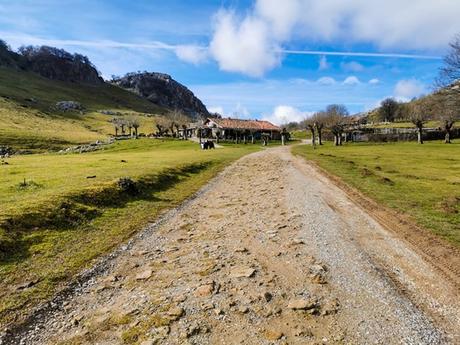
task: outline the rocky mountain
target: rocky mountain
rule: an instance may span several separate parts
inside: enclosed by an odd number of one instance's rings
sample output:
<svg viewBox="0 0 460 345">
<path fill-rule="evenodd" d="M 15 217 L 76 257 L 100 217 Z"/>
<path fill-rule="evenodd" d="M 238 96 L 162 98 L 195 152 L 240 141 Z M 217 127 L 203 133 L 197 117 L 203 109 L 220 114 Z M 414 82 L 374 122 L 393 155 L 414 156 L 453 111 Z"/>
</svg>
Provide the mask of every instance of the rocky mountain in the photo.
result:
<svg viewBox="0 0 460 345">
<path fill-rule="evenodd" d="M 4 66 L 28 71 L 36 73 L 48 79 L 89 84 L 98 85 L 104 82 L 96 68 L 87 57 L 80 54 L 73 54 L 61 49 L 45 46 L 35 47 L 33 46 L 21 47 L 18 53 L 12 51 L 5 42 L 0 40 L 0 66 Z"/>
<path fill-rule="evenodd" d="M 105 85 L 104 81 L 96 68 L 87 57 L 80 54 L 73 54 L 61 49 L 45 46 L 25 46 L 14 52 L 5 42 L 0 39 L 0 66 L 24 71 L 33 72 L 51 80 L 55 80 L 93 85 Z M 120 78 L 115 78 L 111 83 L 123 89 L 134 93 L 159 107 L 172 110 L 176 109 L 195 119 L 210 115 L 204 105 L 188 88 L 176 81 L 169 75 L 161 73 L 145 73 L 130 73 Z"/>
<path fill-rule="evenodd" d="M 133 92 L 147 99 L 158 106 L 165 107 L 171 109 L 179 109 L 188 115 L 194 118 L 205 117 L 210 114 L 202 102 L 188 88 L 176 81 L 169 75 L 161 73 L 151 73 L 145 72 L 143 73 L 130 73 L 120 78 L 115 79 L 111 82 L 120 87 Z"/>
</svg>

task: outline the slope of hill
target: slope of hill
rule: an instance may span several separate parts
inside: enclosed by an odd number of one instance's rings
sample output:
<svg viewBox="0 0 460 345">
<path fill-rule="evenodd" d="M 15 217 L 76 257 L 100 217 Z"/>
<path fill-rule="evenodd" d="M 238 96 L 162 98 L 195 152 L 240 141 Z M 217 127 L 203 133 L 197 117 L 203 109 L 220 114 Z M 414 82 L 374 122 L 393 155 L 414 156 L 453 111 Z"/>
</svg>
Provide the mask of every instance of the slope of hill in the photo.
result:
<svg viewBox="0 0 460 345">
<path fill-rule="evenodd" d="M 81 84 L 48 79 L 31 72 L 0 66 L 0 145 L 7 145 L 24 149 L 50 148 L 55 149 L 74 144 L 102 139 L 112 132 L 112 127 L 109 122 L 113 116 L 100 114 L 99 110 L 113 110 L 121 113 L 160 114 L 166 114 L 166 110 L 153 104 L 146 99 L 113 85 L 105 83 L 99 85 Z M 78 101 L 85 107 L 85 112 L 62 112 L 54 109 L 55 104 L 61 101 Z M 142 131 L 152 131 L 153 122 L 148 129 L 139 128 Z"/>
</svg>

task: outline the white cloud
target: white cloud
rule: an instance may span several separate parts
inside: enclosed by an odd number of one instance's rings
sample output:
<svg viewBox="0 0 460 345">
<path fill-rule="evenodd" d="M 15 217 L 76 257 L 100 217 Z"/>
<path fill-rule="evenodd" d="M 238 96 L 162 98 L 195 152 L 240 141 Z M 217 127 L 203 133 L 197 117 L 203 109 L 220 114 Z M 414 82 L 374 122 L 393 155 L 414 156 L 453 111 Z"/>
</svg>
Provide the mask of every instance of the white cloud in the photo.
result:
<svg viewBox="0 0 460 345">
<path fill-rule="evenodd" d="M 322 77 L 317 80 L 317 83 L 323 85 L 332 85 L 336 84 L 336 80 L 334 78 L 330 77 Z"/>
<path fill-rule="evenodd" d="M 298 40 L 312 40 L 325 43 L 341 41 L 345 44 L 371 44 L 385 51 L 389 49 L 406 50 L 434 51 L 445 48 L 450 40 L 460 29 L 460 22 L 457 17 L 460 12 L 460 1 L 446 0 L 417 0 L 415 5 L 413 1 L 388 0 L 384 1 L 351 0 L 347 1 L 335 0 L 256 0 L 255 6 L 239 19 L 233 11 L 220 10 L 215 17 L 214 32 L 210 47 L 212 55 L 216 60 L 222 70 L 242 73 L 259 77 L 279 64 L 281 54 L 321 54 L 326 52 L 303 50 L 288 50 L 281 47 L 287 43 Z M 391 53 L 383 53 L 365 52 L 361 53 L 329 52 L 336 55 L 414 58 L 439 58 L 431 56 Z M 351 72 L 361 71 L 364 67 L 355 61 L 344 66 Z"/>
<path fill-rule="evenodd" d="M 209 106 L 211 107 L 207 107 L 208 111 L 211 113 L 217 113 L 222 115 L 226 114 L 224 112 L 224 108 L 221 106 Z"/>
<path fill-rule="evenodd" d="M 197 65 L 207 60 L 208 56 L 207 50 L 202 47 L 194 45 L 180 45 L 175 48 L 176 54 L 178 58 L 186 62 L 191 63 Z"/>
<path fill-rule="evenodd" d="M 368 83 L 372 85 L 375 85 L 380 84 L 381 81 L 379 79 L 375 78 L 371 79 L 370 79 Z"/>
<path fill-rule="evenodd" d="M 319 64 L 319 69 L 320 71 L 328 69 L 330 66 L 325 55 L 323 55 L 320 57 Z"/>
<path fill-rule="evenodd" d="M 342 69 L 348 72 L 361 72 L 365 69 L 363 65 L 355 61 L 351 61 L 349 62 L 345 62 L 341 63 L 341 65 Z"/>
<path fill-rule="evenodd" d="M 355 76 L 350 76 L 346 78 L 343 82 L 344 85 L 356 85 L 360 84 L 360 80 Z"/>
<path fill-rule="evenodd" d="M 291 106 L 285 105 L 276 106 L 271 115 L 263 117 L 264 119 L 269 121 L 275 124 L 280 125 L 288 123 L 293 121 L 298 122 L 312 115 L 312 112 L 306 112 L 302 111 L 297 108 Z"/>
<path fill-rule="evenodd" d="M 241 102 L 238 102 L 235 107 L 231 115 L 230 116 L 234 118 L 248 118 L 250 115 L 250 113 L 246 107 L 241 104 Z"/>
<path fill-rule="evenodd" d="M 414 79 L 408 79 L 406 80 L 400 80 L 396 85 L 394 91 L 394 95 L 398 100 L 403 101 L 408 101 L 414 97 L 418 97 L 426 92 L 426 88 L 424 84 L 418 80 Z"/>
<path fill-rule="evenodd" d="M 214 32 L 212 40 L 210 44 L 210 52 L 218 63 L 220 68 L 225 71 L 238 72 L 255 77 L 261 77 L 266 71 L 271 69 L 279 64 L 278 43 L 272 39 L 272 34 L 267 22 L 262 20 L 256 16 L 247 16 L 241 20 L 231 11 L 220 10 L 215 17 Z"/>
<path fill-rule="evenodd" d="M 256 6 L 256 14 L 268 21 L 275 27 L 277 33 L 283 33 L 282 37 L 290 37 L 294 35 L 328 41 L 338 39 L 350 42 L 361 42 L 372 43 L 382 48 L 427 49 L 443 48 L 447 43 L 460 29 L 458 14 L 460 10 L 460 2 L 449 0 L 439 0 L 435 2 L 431 0 L 406 1 L 394 0 L 377 1 L 355 0 L 320 0 L 286 0 L 282 2 L 274 0 L 258 0 Z"/>
</svg>

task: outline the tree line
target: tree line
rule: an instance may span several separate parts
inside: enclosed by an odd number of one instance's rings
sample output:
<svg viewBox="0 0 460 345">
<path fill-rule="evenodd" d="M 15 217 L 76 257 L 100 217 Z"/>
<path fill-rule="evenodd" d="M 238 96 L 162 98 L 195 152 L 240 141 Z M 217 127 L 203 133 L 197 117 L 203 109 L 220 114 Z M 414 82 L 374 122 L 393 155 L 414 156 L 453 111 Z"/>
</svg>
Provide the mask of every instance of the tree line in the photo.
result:
<svg viewBox="0 0 460 345">
<path fill-rule="evenodd" d="M 179 110 L 174 110 L 169 112 L 166 116 L 156 116 L 154 122 L 154 131 L 157 136 L 165 136 L 180 137 L 180 130 L 183 130 L 184 135 L 185 130 L 190 122 L 190 118 L 181 111 Z M 117 138 L 120 135 L 134 137 L 137 139 L 139 135 L 138 131 L 141 124 L 140 117 L 137 115 L 126 115 L 124 116 L 119 116 L 113 117 L 110 121 L 114 128 L 114 133 Z"/>
<path fill-rule="evenodd" d="M 409 121 L 416 127 L 418 143 L 423 144 L 423 131 L 428 121 L 437 121 L 445 134 L 445 143 L 451 143 L 453 129 L 456 121 L 460 121 L 460 33 L 450 43 L 450 49 L 444 60 L 444 64 L 440 69 L 439 74 L 435 81 L 433 93 L 418 99 L 414 98 L 409 102 L 400 102 L 393 98 L 384 99 L 378 108 L 361 118 L 366 120 L 389 123 L 399 121 Z M 312 116 L 300 122 L 290 122 L 284 126 L 288 131 L 297 130 L 306 130 L 311 133 L 312 145 L 316 147 L 316 141 L 322 146 L 323 129 L 327 129 L 334 137 L 334 145 L 342 146 L 343 134 L 348 130 L 359 124 L 357 119 L 350 118 L 345 105 L 331 104 L 324 110 L 317 112 Z"/>
</svg>

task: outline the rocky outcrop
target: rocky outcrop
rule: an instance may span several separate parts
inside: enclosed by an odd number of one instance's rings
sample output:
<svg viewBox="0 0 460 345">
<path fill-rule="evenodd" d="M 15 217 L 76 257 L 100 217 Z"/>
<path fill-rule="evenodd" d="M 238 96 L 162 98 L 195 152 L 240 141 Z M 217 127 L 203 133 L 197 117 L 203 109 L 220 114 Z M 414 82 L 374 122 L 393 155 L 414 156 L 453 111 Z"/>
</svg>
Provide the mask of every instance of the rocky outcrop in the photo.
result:
<svg viewBox="0 0 460 345">
<path fill-rule="evenodd" d="M 82 111 L 84 110 L 84 106 L 80 103 L 75 101 L 59 101 L 61 102 L 57 102 L 54 107 L 56 110 L 63 111 Z"/>
<path fill-rule="evenodd" d="M 64 50 L 56 48 L 44 46 L 35 47 L 33 46 L 21 47 L 18 53 L 12 51 L 4 41 L 0 40 L 0 66 L 20 69 L 36 73 L 46 78 L 56 80 L 97 85 L 104 83 L 104 81 L 95 67 L 86 56 L 79 54 L 71 54 Z"/>
<path fill-rule="evenodd" d="M 210 114 L 204 105 L 188 88 L 174 80 L 170 75 L 159 73 L 151 73 L 146 72 L 142 73 L 131 73 L 121 78 L 113 80 L 112 83 L 118 86 L 133 92 L 147 99 L 158 106 L 165 107 L 171 109 L 178 109 L 190 116 L 194 118 L 206 117 Z"/>
</svg>

